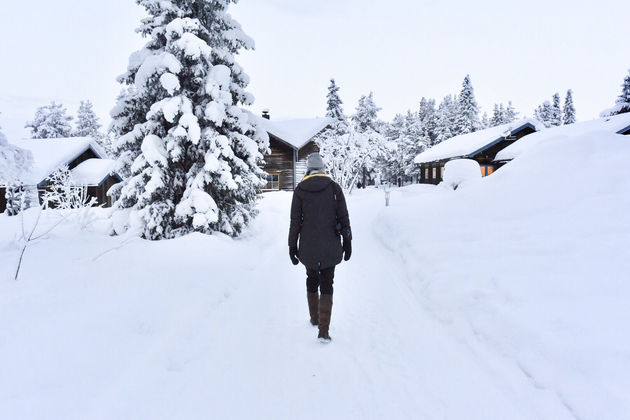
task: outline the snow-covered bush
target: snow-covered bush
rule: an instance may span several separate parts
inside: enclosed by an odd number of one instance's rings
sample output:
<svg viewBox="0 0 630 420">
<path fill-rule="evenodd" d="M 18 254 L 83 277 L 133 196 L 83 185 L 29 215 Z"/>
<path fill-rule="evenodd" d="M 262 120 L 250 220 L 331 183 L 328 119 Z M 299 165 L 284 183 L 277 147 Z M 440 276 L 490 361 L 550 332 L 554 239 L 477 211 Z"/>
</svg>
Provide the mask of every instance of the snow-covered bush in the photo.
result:
<svg viewBox="0 0 630 420">
<path fill-rule="evenodd" d="M 120 136 L 116 144 L 119 166 L 125 180 L 111 192 L 118 197 L 115 206 L 117 226 L 138 225 L 141 236 L 150 239 L 170 238 L 194 231 L 206 233 L 220 231 L 233 236 L 238 235 L 256 213 L 257 190 L 264 184 L 265 175 L 260 167 L 269 143 L 265 132 L 259 128 L 240 105 L 251 105 L 253 97 L 244 90 L 250 80 L 234 59 L 240 49 L 253 49 L 253 42 L 225 10 L 233 0 L 178 1 L 143 0 L 138 2 L 149 14 L 138 31 L 150 39 L 145 47 L 131 55 L 127 72 L 118 80 L 129 86 L 121 95 L 113 112 L 112 130 Z M 129 219 L 127 224 L 119 221 L 125 214 Z"/>
<path fill-rule="evenodd" d="M 67 166 L 64 166 L 56 171 L 47 178 L 47 188 L 43 195 L 43 204 L 44 208 L 53 208 L 61 210 L 80 209 L 92 207 L 98 202 L 95 197 L 90 198 L 87 194 L 87 187 L 79 185 L 75 182 Z"/>
<path fill-rule="evenodd" d="M 443 181 L 440 185 L 444 186 L 450 189 L 456 189 L 465 182 L 476 179 L 480 179 L 482 177 L 481 173 L 480 166 L 476 161 L 469 159 L 455 159 L 446 163 L 444 169 Z"/>
<path fill-rule="evenodd" d="M 351 127 L 349 132 L 339 137 L 326 138 L 327 142 L 320 142 L 320 153 L 326 165 L 326 169 L 331 176 L 344 190 L 351 192 L 358 181 L 368 160 L 376 156 L 378 151 L 374 145 L 383 141 L 382 136 L 377 132 L 359 133 Z"/>
<path fill-rule="evenodd" d="M 9 144 L 4 134 L 0 130 L 0 185 L 6 185 L 5 198 L 7 201 L 7 213 L 10 215 L 16 215 L 28 204 L 25 199 L 24 188 L 21 181 L 24 176 L 32 165 L 32 156 L 30 152 L 19 148 Z"/>
</svg>

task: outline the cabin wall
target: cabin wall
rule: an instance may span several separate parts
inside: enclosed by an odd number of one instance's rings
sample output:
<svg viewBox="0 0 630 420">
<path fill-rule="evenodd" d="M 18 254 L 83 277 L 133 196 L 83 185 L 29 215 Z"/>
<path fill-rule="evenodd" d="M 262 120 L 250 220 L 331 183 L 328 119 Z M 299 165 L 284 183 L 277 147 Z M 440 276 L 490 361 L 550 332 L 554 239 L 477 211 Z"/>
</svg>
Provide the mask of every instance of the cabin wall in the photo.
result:
<svg viewBox="0 0 630 420">
<path fill-rule="evenodd" d="M 2 187 L 0 187 L 0 214 L 4 212 L 5 211 L 7 206 L 6 193 L 6 188 Z"/>
<path fill-rule="evenodd" d="M 97 205 L 103 205 L 103 207 L 111 207 L 113 203 L 113 199 L 106 194 L 112 186 L 120 182 L 118 178 L 114 176 L 109 176 L 101 185 L 97 186 L 88 186 L 87 191 L 88 197 L 92 198 L 93 197 L 97 199 Z"/>
<path fill-rule="evenodd" d="M 278 189 L 285 190 L 293 190 L 293 157 L 294 149 L 270 135 L 269 147 L 272 153 L 265 155 L 265 164 L 262 169 L 269 174 L 277 174 L 279 179 Z"/>
<path fill-rule="evenodd" d="M 100 187 L 100 197 L 106 205 L 106 207 L 111 207 L 115 201 L 115 197 L 113 198 L 107 195 L 107 194 L 111 187 L 121 182 L 116 176 L 109 176 L 106 181 L 102 183 Z"/>
<path fill-rule="evenodd" d="M 419 183 L 432 184 L 437 185 L 442 181 L 444 169 L 445 161 L 439 161 L 433 162 L 422 163 L 420 167 L 421 171 L 420 172 Z"/>
</svg>

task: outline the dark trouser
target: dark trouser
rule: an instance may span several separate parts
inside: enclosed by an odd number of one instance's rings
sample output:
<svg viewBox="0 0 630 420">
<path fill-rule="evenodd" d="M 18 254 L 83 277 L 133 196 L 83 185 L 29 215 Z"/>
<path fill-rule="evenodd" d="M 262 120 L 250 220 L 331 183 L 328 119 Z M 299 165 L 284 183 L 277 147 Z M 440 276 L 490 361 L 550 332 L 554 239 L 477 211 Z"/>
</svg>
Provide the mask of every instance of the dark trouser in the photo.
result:
<svg viewBox="0 0 630 420">
<path fill-rule="evenodd" d="M 329 268 L 319 270 L 307 268 L 307 279 L 306 281 L 307 291 L 311 293 L 318 293 L 318 287 L 321 291 L 321 294 L 333 295 L 333 283 L 335 267 L 334 266 Z"/>
</svg>

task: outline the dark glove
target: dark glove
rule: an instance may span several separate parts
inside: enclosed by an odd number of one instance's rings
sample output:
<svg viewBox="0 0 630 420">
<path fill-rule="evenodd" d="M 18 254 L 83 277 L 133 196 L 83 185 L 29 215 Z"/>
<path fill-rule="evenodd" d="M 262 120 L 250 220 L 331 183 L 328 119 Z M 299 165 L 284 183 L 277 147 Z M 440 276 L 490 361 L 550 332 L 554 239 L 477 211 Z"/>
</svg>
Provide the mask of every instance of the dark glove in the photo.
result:
<svg viewBox="0 0 630 420">
<path fill-rule="evenodd" d="M 293 265 L 298 265 L 299 263 L 298 255 L 298 251 L 297 247 L 290 247 L 289 249 L 289 253 L 291 261 L 292 261 Z"/>
<path fill-rule="evenodd" d="M 347 261 L 350 259 L 352 252 L 351 240 L 347 239 L 344 239 L 343 244 L 344 260 Z"/>
</svg>

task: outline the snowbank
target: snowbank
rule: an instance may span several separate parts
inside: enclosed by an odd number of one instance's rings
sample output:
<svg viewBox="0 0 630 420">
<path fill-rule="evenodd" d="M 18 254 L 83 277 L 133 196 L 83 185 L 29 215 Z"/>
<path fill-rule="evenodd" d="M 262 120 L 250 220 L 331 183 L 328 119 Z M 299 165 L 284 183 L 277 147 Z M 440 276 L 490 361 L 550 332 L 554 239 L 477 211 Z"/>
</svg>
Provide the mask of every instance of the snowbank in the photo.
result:
<svg viewBox="0 0 630 420">
<path fill-rule="evenodd" d="M 630 131 L 630 113 L 615 116 L 550 128 L 539 132 L 528 135 L 502 150 L 496 155 L 496 160 L 511 160 L 523 153 L 536 147 L 543 142 L 561 140 L 566 137 L 584 136 L 586 135 L 595 138 L 601 135 L 613 134 Z"/>
<path fill-rule="evenodd" d="M 618 419 L 630 414 L 630 339 L 621 332 L 627 329 L 628 300 L 630 296 L 630 255 L 628 244 L 630 233 L 630 182 L 626 164 L 630 156 L 630 142 L 627 137 L 599 131 L 570 136 L 560 135 L 564 130 L 555 130 L 558 136 L 538 144 L 492 175 L 456 194 L 435 193 L 393 198 L 391 210 L 382 213 L 376 226 L 377 235 L 406 268 L 408 286 L 418 300 L 441 323 L 468 344 L 473 352 L 480 354 L 495 353 L 510 363 L 516 373 L 529 381 L 533 391 L 531 402 L 546 400 L 537 410 L 545 418 Z M 558 411 L 551 413 L 554 403 Z"/>
<path fill-rule="evenodd" d="M 444 177 L 441 184 L 448 187 L 450 189 L 456 189 L 464 182 L 482 178 L 479 164 L 475 161 L 470 159 L 455 159 L 446 163 L 444 169 Z"/>
</svg>

